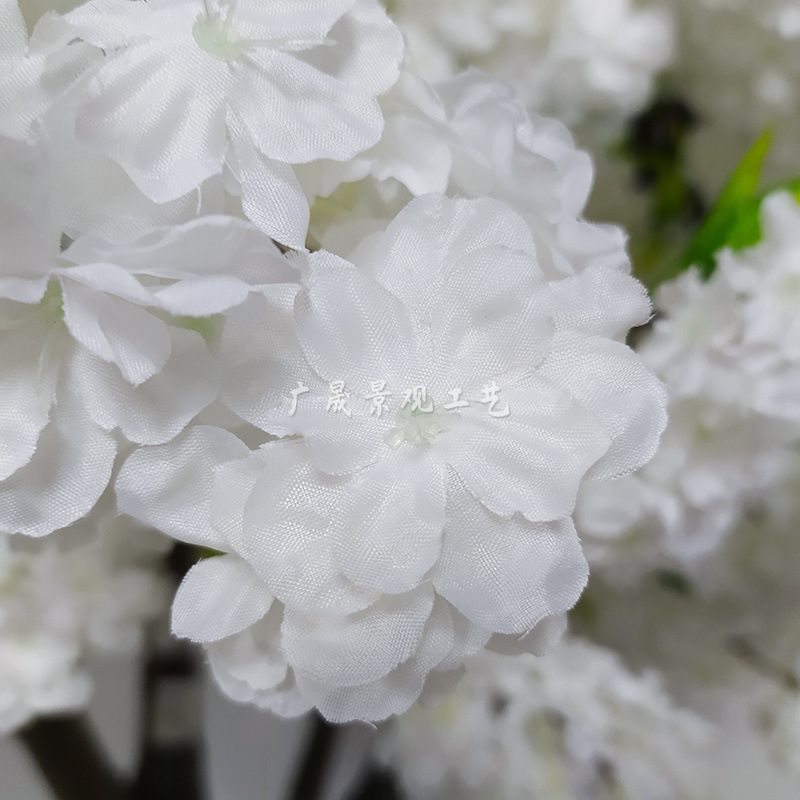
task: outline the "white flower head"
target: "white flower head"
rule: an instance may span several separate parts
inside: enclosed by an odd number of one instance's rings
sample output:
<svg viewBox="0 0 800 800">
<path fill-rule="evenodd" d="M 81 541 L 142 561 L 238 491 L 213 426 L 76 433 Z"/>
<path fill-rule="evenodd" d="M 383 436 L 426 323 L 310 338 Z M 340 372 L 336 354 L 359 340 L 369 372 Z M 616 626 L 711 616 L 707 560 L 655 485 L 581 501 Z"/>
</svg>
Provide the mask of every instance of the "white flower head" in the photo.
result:
<svg viewBox="0 0 800 800">
<path fill-rule="evenodd" d="M 313 163 L 302 173 L 311 193 L 333 194 L 317 201 L 313 209 L 311 233 L 322 246 L 347 258 L 366 234 L 384 227 L 414 195 L 445 191 L 450 197 L 473 198 L 491 197 L 503 201 L 526 219 L 534 238 L 540 265 L 550 277 L 572 275 L 591 269 L 630 271 L 623 231 L 610 225 L 595 225 L 581 218 L 594 179 L 590 154 L 578 149 L 566 127 L 559 121 L 529 113 L 508 88 L 478 70 L 469 70 L 458 77 L 430 88 L 407 72 L 388 94 L 387 127 L 380 143 L 347 166 Z M 346 183 L 334 192 L 338 182 L 364 178 L 356 183 Z M 409 155 L 409 142 L 420 143 Z"/>
<path fill-rule="evenodd" d="M 800 419 L 800 399 L 796 390 L 800 376 L 800 205 L 790 194 L 779 192 L 765 199 L 761 213 L 762 239 L 757 245 L 737 252 L 724 250 L 716 255 L 717 268 L 708 281 L 703 282 L 693 270 L 661 289 L 656 302 L 664 315 L 640 349 L 641 354 L 679 396 L 703 396 L 713 398 L 717 404 L 736 407 L 743 413 L 791 423 L 785 430 L 785 437 L 796 441 Z"/>
<path fill-rule="evenodd" d="M 244 211 L 278 241 L 295 248 L 303 248 L 309 209 L 291 166 L 320 158 L 348 160 L 378 141 L 384 123 L 376 97 L 395 83 L 403 50 L 402 37 L 375 0 L 314 0 L 301 6 L 291 0 L 263 3 L 252 0 L 157 0 L 144 3 L 122 0 L 91 0 L 65 16 L 75 35 L 108 53 L 77 92 L 77 137 L 112 156 L 147 196 L 160 203 L 177 199 L 227 167 L 240 183 Z"/>
<path fill-rule="evenodd" d="M 629 0 L 521 0 L 470 0 L 399 0 L 390 4 L 392 15 L 407 36 L 413 67 L 431 81 L 451 77 L 467 66 L 479 66 L 510 83 L 526 105 L 538 112 L 551 114 L 572 125 L 599 116 L 621 119 L 640 108 L 651 92 L 656 77 L 670 62 L 673 50 L 672 21 L 668 10 L 656 4 L 642 6 Z"/>
<path fill-rule="evenodd" d="M 619 273 L 550 281 L 540 265 L 530 228 L 520 216 L 497 200 L 454 200 L 433 194 L 411 202 L 382 234 L 368 240 L 350 263 L 323 251 L 304 257 L 303 287 L 286 286 L 282 295 L 254 296 L 227 316 L 222 345 L 224 403 L 240 417 L 270 434 L 297 438 L 267 443 L 254 453 L 225 430 L 194 427 L 172 445 L 142 449 L 127 459 L 116 485 L 121 510 L 178 538 L 215 548 L 227 554 L 200 563 L 188 574 L 172 609 L 175 632 L 209 644 L 216 675 L 229 694 L 290 715 L 316 705 L 329 719 L 378 719 L 403 711 L 419 696 L 430 674 L 449 672 L 496 634 L 491 646 L 502 647 L 533 630 L 526 645 L 536 651 L 583 589 L 587 569 L 570 517 L 581 481 L 626 473 L 651 457 L 665 421 L 663 388 L 632 351 L 615 339 L 636 304 L 642 321 L 650 309 L 639 285 L 631 279 L 618 307 L 601 301 L 620 290 Z"/>
<path fill-rule="evenodd" d="M 47 112 L 69 86 L 101 54 L 97 49 L 84 43 L 71 42 L 74 37 L 66 33 L 66 26 L 58 19 L 50 18 L 42 24 L 33 40 L 29 37 L 23 12 L 30 9 L 21 8 L 16 0 L 0 0 L 0 7 L 0 135 L 22 140 L 31 137 L 33 123 Z"/>
<path fill-rule="evenodd" d="M 588 482 L 582 486 L 576 510 L 576 524 L 583 539 L 590 564 L 621 580 L 638 580 L 644 571 L 658 567 L 686 569 L 694 566 L 697 561 L 716 553 L 722 541 L 737 525 L 748 508 L 757 504 L 764 491 L 782 481 L 790 465 L 783 426 L 729 409 L 707 400 L 695 398 L 675 401 L 669 405 L 669 422 L 653 460 L 633 474 L 617 480 Z"/>
<path fill-rule="evenodd" d="M 761 212 L 762 242 L 738 252 L 723 250 L 716 255 L 716 269 L 707 281 L 693 268 L 660 288 L 655 301 L 661 314 L 638 347 L 642 357 L 671 390 L 670 421 L 656 457 L 635 474 L 617 482 L 597 483 L 583 487 L 577 515 L 579 530 L 592 541 L 590 561 L 628 572 L 637 560 L 654 565 L 664 558 L 688 564 L 714 551 L 750 507 L 758 505 L 765 490 L 779 486 L 791 467 L 790 455 L 800 436 L 800 207 L 788 193 L 778 193 L 766 198 Z"/>
<path fill-rule="evenodd" d="M 37 715 L 79 710 L 87 703 L 92 683 L 82 663 L 88 653 L 122 654 L 135 653 L 142 642 L 144 624 L 166 610 L 168 600 L 167 583 L 156 567 L 157 542 L 143 544 L 146 532 L 114 520 L 114 514 L 104 510 L 74 528 L 40 541 L 0 533 L 0 732 L 10 733 Z"/>
<path fill-rule="evenodd" d="M 423 800 L 478 800 L 486 797 L 561 800 L 607 796 L 628 800 L 672 800 L 705 796 L 701 755 L 710 743 L 712 727 L 694 713 L 677 707 L 665 690 L 661 676 L 652 671 L 639 676 L 630 672 L 614 652 L 579 639 L 565 639 L 542 659 L 482 654 L 469 660 L 465 676 L 455 695 L 436 711 L 414 710 L 395 722 L 381 746 L 383 758 L 395 769 L 409 796 Z"/>
<path fill-rule="evenodd" d="M 108 484 L 119 440 L 115 430 L 137 445 L 168 441 L 217 396 L 217 373 L 210 347 L 197 328 L 204 329 L 202 319 L 242 302 L 256 286 L 295 279 L 295 272 L 270 240 L 250 224 L 234 218 L 206 217 L 176 228 L 160 228 L 130 240 L 114 242 L 93 234 L 79 238 L 61 255 L 48 216 L 49 183 L 46 177 L 46 152 L 39 148 L 2 140 L 0 204 L 0 244 L 3 248 L 0 275 L 0 360 L 3 378 L 0 400 L 0 531 L 40 536 L 65 527 L 89 512 Z"/>
</svg>

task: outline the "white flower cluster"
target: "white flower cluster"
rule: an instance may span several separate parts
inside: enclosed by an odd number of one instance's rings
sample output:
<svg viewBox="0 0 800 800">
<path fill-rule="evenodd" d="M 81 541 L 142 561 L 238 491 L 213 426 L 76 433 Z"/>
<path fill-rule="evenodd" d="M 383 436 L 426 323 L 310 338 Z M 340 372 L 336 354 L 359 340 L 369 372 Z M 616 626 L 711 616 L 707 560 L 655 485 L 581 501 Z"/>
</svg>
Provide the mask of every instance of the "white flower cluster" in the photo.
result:
<svg viewBox="0 0 800 800">
<path fill-rule="evenodd" d="M 621 120 L 638 110 L 648 99 L 657 75 L 671 62 L 673 48 L 671 18 L 668 10 L 656 4 L 640 7 L 630 0 L 472 0 L 392 0 L 386 5 L 408 39 L 413 67 L 432 81 L 451 77 L 466 66 L 479 66 L 508 81 L 528 107 L 574 124 L 594 118 Z"/>
<path fill-rule="evenodd" d="M 91 681 L 81 662 L 88 651 L 118 654 L 135 653 L 142 643 L 143 624 L 163 611 L 168 601 L 166 583 L 153 568 L 159 549 L 157 543 L 144 543 L 142 530 L 132 530 L 105 511 L 54 537 L 38 540 L 0 534 L 0 734 L 12 732 L 37 714 L 81 709 L 91 693 Z"/>
<path fill-rule="evenodd" d="M 715 273 L 705 282 L 694 269 L 660 288 L 656 300 L 659 316 L 637 350 L 670 388 L 670 421 L 655 458 L 639 472 L 617 481 L 586 485 L 576 514 L 580 530 L 594 541 L 589 545 L 590 559 L 626 570 L 637 562 L 653 565 L 666 558 L 685 565 L 715 549 L 722 537 L 738 524 L 747 508 L 760 506 L 765 489 L 780 486 L 790 472 L 800 437 L 800 407 L 797 388 L 800 380 L 800 207 L 789 193 L 775 193 L 764 202 L 761 215 L 762 242 L 740 252 L 725 249 L 717 255 Z M 627 567 L 619 563 L 618 546 L 631 556 Z"/>
<path fill-rule="evenodd" d="M 383 745 L 384 757 L 396 770 L 409 797 L 419 800 L 467 800 L 474 798 L 570 800 L 609 797 L 625 800 L 695 799 L 707 796 L 702 759 L 713 734 L 710 726 L 692 712 L 675 707 L 656 672 L 634 675 L 613 652 L 577 638 L 564 640 L 544 659 L 490 655 L 474 657 L 456 694 L 435 711 L 414 710 L 396 722 Z"/>
<path fill-rule="evenodd" d="M 665 423 L 665 389 L 623 340 L 651 314 L 646 292 L 631 275 L 621 232 L 580 219 L 592 181 L 591 164 L 559 122 L 529 116 L 505 88 L 474 72 L 432 88 L 402 67 L 403 39 L 376 0 L 278 0 L 266 4 L 250 0 L 91 0 L 62 15 L 2 0 L 12 40 L 4 50 L 13 91 L 0 111 L 5 139 L 0 140 L 0 363 L 0 532 L 58 539 L 111 491 L 119 510 L 177 539 L 221 552 L 191 569 L 174 601 L 173 631 L 206 645 L 216 677 L 229 694 L 291 716 L 317 706 L 331 720 L 384 719 L 455 676 L 465 657 L 483 648 L 540 651 L 553 642 L 586 583 L 587 567 L 571 517 L 581 484 L 627 474 L 651 458 Z"/>
<path fill-rule="evenodd" d="M 548 280 L 524 219 L 499 202 L 426 196 L 411 202 L 383 232 L 366 238 L 350 262 L 323 251 L 293 260 L 301 269 L 300 284 L 254 296 L 228 316 L 219 349 L 224 362 L 223 401 L 235 414 L 268 434 L 301 438 L 264 444 L 255 454 L 229 432 L 198 426 L 168 446 L 141 449 L 127 460 L 116 485 L 121 510 L 178 538 L 228 553 L 200 564 L 186 577 L 172 612 L 176 632 L 210 644 L 216 675 L 230 693 L 287 714 L 316 705 L 329 719 L 380 718 L 405 710 L 419 695 L 431 671 L 450 672 L 495 634 L 494 648 L 534 630 L 573 606 L 586 580 L 585 564 L 570 517 L 581 480 L 623 474 L 652 455 L 664 410 L 660 386 L 630 350 L 616 340 L 635 308 L 644 320 L 649 306 L 635 283 L 623 272 L 599 269 L 561 280 Z M 622 307 L 598 312 L 614 294 L 624 298 Z M 528 646 L 542 647 L 535 633 Z"/>
</svg>

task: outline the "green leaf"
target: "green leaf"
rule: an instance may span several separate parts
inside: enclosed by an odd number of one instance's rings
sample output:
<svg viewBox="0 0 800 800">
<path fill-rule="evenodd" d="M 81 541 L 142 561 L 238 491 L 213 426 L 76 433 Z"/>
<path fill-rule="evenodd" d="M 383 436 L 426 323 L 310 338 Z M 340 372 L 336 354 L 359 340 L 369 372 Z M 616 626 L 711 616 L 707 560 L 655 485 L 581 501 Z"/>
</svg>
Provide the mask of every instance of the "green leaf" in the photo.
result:
<svg viewBox="0 0 800 800">
<path fill-rule="evenodd" d="M 675 277 L 692 266 L 697 266 L 704 278 L 710 277 L 715 267 L 715 254 L 724 247 L 743 248 L 754 244 L 760 239 L 759 210 L 765 194 L 758 191 L 763 162 L 769 150 L 773 136 L 771 131 L 767 130 L 760 136 L 747 153 L 737 168 L 701 227 L 677 260 L 653 282 L 657 284 Z M 800 191 L 800 182 L 796 187 Z"/>
<path fill-rule="evenodd" d="M 200 546 L 196 546 L 196 553 L 199 560 L 204 560 L 225 555 L 225 553 L 216 550 L 211 548 Z"/>
</svg>

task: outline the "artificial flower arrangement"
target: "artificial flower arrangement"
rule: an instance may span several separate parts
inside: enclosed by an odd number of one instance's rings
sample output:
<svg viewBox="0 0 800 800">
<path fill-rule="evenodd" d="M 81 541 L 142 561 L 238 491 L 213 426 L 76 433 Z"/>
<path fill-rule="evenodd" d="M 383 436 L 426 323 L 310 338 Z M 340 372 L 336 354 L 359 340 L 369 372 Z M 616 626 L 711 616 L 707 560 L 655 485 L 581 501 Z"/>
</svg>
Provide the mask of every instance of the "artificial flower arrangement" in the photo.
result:
<svg viewBox="0 0 800 800">
<path fill-rule="evenodd" d="M 0 365 L 0 731 L 26 742 L 60 799 L 94 791 L 60 774 L 46 736 L 53 714 L 76 721 L 91 695 L 90 652 L 139 653 L 148 664 L 174 637 L 191 642 L 224 696 L 286 719 L 316 713 L 322 731 L 349 723 L 381 723 L 367 777 L 383 771 L 408 798 L 727 798 L 712 765 L 724 701 L 709 709 L 709 684 L 725 699 L 749 691 L 748 713 L 770 719 L 757 735 L 777 760 L 800 763 L 793 666 L 800 661 L 793 603 L 799 598 L 793 545 L 800 431 L 800 215 L 791 77 L 799 71 L 800 10 L 774 1 L 757 12 L 744 3 L 677 0 L 635 6 L 627 0 L 380 1 L 376 0 L 0 0 Z M 743 85 L 719 63 L 697 65 L 695 27 L 752 25 L 758 81 Z M 706 158 L 695 106 L 719 133 L 718 153 Z M 105 770 L 106 798 L 144 796 Z M 106 769 L 88 742 L 87 771 Z"/>
</svg>

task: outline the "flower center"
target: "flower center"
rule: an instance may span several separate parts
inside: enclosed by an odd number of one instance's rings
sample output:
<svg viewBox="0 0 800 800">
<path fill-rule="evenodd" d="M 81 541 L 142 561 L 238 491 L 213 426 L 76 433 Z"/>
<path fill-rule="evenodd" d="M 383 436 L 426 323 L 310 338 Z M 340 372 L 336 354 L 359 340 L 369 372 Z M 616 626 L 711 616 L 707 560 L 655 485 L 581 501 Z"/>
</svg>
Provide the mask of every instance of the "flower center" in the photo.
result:
<svg viewBox="0 0 800 800">
<path fill-rule="evenodd" d="M 45 293 L 42 298 L 39 304 L 39 308 L 48 320 L 54 323 L 63 319 L 63 296 L 60 281 L 52 279 L 48 281 Z"/>
<path fill-rule="evenodd" d="M 199 47 L 209 54 L 226 62 L 234 61 L 252 48 L 268 48 L 292 51 L 301 51 L 324 45 L 334 45 L 335 41 L 329 38 L 271 39 L 243 39 L 233 25 L 239 0 L 219 0 L 220 9 L 216 10 L 211 7 L 210 0 L 203 0 L 204 10 L 195 20 L 192 30 L 192 35 Z"/>
<path fill-rule="evenodd" d="M 233 25 L 238 0 L 231 0 L 223 4 L 225 8 L 224 17 L 222 11 L 210 9 L 208 0 L 204 0 L 205 12 L 200 14 L 193 25 L 192 32 L 194 39 L 201 49 L 213 56 L 225 61 L 231 61 L 240 57 L 249 47 L 250 43 L 241 39 Z"/>
<path fill-rule="evenodd" d="M 414 445 L 430 444 L 437 436 L 451 428 L 458 415 L 432 403 L 432 410 L 424 412 L 421 408 L 412 409 L 411 405 L 398 409 L 395 419 L 395 427 L 387 431 L 383 438 L 390 448 L 397 449 L 404 441 Z"/>
</svg>

